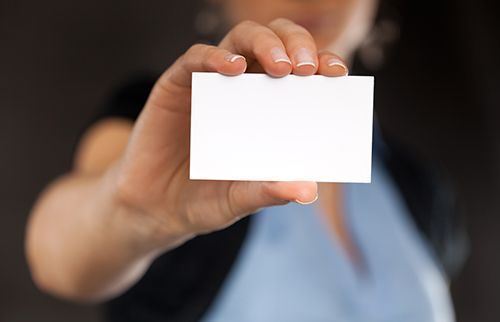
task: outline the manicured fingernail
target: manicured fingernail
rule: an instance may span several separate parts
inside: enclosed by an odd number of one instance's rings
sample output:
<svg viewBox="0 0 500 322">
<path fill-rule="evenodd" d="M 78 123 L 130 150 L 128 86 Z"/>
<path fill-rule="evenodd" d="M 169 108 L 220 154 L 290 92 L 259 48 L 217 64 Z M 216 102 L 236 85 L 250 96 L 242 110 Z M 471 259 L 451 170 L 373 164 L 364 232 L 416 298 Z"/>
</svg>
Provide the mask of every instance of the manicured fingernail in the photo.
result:
<svg viewBox="0 0 500 322">
<path fill-rule="evenodd" d="M 297 63 L 296 67 L 298 67 L 308 65 L 315 67 L 316 67 L 313 57 L 311 53 L 308 49 L 304 48 L 300 48 L 295 54 L 295 59 Z"/>
<path fill-rule="evenodd" d="M 329 57 L 326 62 L 329 67 L 338 67 L 343 69 L 346 77 L 348 75 L 348 71 L 347 67 L 343 62 L 343 61 L 336 57 Z"/>
<path fill-rule="evenodd" d="M 315 200 L 309 201 L 301 201 L 297 199 L 294 200 L 294 202 L 299 204 L 304 205 L 310 204 L 314 202 L 318 199 L 318 193 L 316 193 L 316 195 L 314 199 Z"/>
<path fill-rule="evenodd" d="M 273 47 L 270 52 L 271 56 L 275 63 L 284 62 L 285 62 L 291 65 L 292 64 L 290 60 L 286 54 L 282 49 L 278 47 Z"/>
<path fill-rule="evenodd" d="M 232 54 L 227 54 L 224 58 L 229 61 L 232 62 L 236 61 L 238 59 L 242 59 L 246 61 L 245 57 L 240 55 Z"/>
</svg>

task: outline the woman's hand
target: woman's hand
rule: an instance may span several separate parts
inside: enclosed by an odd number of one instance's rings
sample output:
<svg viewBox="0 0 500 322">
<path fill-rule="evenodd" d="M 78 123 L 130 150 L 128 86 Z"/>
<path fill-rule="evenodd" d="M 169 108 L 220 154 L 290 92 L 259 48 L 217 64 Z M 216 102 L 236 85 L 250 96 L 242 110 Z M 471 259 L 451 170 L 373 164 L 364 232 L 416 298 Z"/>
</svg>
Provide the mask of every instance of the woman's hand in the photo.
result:
<svg viewBox="0 0 500 322">
<path fill-rule="evenodd" d="M 310 203 L 316 199 L 317 184 L 312 182 L 259 182 L 189 181 L 189 142 L 191 83 L 191 72 L 217 72 L 227 75 L 237 75 L 246 71 L 263 72 L 279 77 L 290 74 L 305 75 L 320 74 L 334 76 L 346 75 L 347 70 L 342 60 L 330 53 L 318 54 L 313 38 L 305 29 L 285 19 L 277 19 L 265 27 L 252 22 L 244 22 L 233 28 L 217 47 L 202 45 L 194 45 L 168 69 L 156 83 L 139 118 L 134 126 L 124 152 L 122 147 L 130 132 L 130 125 L 114 127 L 113 134 L 102 139 L 106 124 L 91 136 L 100 144 L 94 144 L 79 155 L 93 171 L 82 171 L 81 167 L 49 186 L 39 199 L 31 214 L 27 230 L 27 255 L 33 277 L 38 286 L 55 295 L 82 301 L 104 300 L 124 292 L 142 276 L 154 258 L 160 253 L 177 246 L 195 235 L 223 228 L 242 217 L 265 207 L 285 204 L 289 202 Z"/>
<path fill-rule="evenodd" d="M 270 75 L 280 77 L 292 73 L 298 75 L 322 74 L 332 76 L 347 75 L 347 68 L 340 58 L 330 53 L 319 54 L 312 36 L 303 28 L 286 19 L 279 19 L 272 22 L 266 27 L 253 22 L 243 22 L 232 29 L 217 47 L 202 45 L 194 45 L 168 69 L 157 82 L 134 128 L 130 141 L 123 157 L 117 167 L 117 179 L 116 190 L 119 201 L 148 226 L 145 238 L 149 239 L 154 247 L 162 247 L 168 244 L 172 237 L 199 234 L 223 228 L 238 219 L 265 207 L 285 204 L 291 201 L 309 203 L 317 199 L 316 184 L 312 182 L 249 182 L 227 181 L 189 181 L 189 142 L 191 87 L 191 72 L 217 72 L 227 75 L 236 75 L 246 72 L 264 72 Z"/>
</svg>

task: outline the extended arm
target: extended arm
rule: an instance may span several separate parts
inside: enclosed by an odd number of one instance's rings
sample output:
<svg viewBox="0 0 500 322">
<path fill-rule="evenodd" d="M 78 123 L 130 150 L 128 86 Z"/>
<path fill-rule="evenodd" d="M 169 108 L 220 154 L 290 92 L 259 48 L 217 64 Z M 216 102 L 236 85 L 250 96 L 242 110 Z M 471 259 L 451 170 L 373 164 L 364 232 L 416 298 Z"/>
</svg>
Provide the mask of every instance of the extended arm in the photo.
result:
<svg viewBox="0 0 500 322">
<path fill-rule="evenodd" d="M 267 27 L 251 22 L 240 23 L 224 38 L 219 47 L 195 45 L 175 62 L 157 81 L 140 116 L 134 125 L 108 121 L 94 127 L 83 141 L 77 156 L 74 170 L 66 176 L 55 181 L 42 194 L 32 212 L 27 231 L 27 256 L 34 279 L 42 289 L 62 297 L 83 301 L 100 301 L 121 294 L 140 278 L 155 257 L 197 235 L 226 227 L 242 217 L 265 207 L 285 204 L 291 201 L 311 202 L 317 198 L 317 184 L 312 182 L 261 182 L 189 181 L 189 140 L 191 73 L 195 71 L 217 72 L 228 75 L 238 75 L 247 70 L 262 71 L 277 77 L 289 74 L 310 75 L 317 73 L 332 76 L 345 75 L 346 69 L 340 59 L 331 53 L 318 54 L 314 41 L 306 30 L 285 19 L 277 19 Z M 304 48 L 311 53 L 311 64 L 303 64 L 296 52 Z M 244 55 L 246 59 L 232 53 Z"/>
</svg>

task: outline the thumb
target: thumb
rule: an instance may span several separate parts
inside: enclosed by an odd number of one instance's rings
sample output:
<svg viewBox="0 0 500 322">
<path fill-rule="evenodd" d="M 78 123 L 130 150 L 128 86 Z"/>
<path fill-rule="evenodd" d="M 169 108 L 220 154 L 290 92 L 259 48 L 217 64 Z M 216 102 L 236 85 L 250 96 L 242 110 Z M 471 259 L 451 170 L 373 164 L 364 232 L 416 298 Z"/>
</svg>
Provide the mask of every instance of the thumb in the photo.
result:
<svg viewBox="0 0 500 322">
<path fill-rule="evenodd" d="M 247 214 L 255 212 L 265 207 L 288 204 L 290 201 L 302 204 L 308 204 L 313 202 L 318 198 L 317 189 L 317 182 L 298 181 L 296 182 L 234 182 L 230 194 L 230 200 L 233 211 L 240 214 Z"/>
</svg>

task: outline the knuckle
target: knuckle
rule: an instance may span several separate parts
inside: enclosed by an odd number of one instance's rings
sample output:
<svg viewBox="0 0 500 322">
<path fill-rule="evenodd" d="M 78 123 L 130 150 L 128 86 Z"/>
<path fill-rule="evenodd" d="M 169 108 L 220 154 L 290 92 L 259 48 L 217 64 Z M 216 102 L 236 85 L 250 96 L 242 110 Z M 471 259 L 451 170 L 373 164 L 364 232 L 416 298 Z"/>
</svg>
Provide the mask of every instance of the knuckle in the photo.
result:
<svg viewBox="0 0 500 322">
<path fill-rule="evenodd" d="M 127 207 L 135 207 L 138 205 L 142 204 L 142 197 L 141 199 L 142 194 L 138 193 L 137 186 L 132 178 L 124 173 L 120 173 L 114 187 L 114 198 L 118 204 L 123 205 Z"/>
<path fill-rule="evenodd" d="M 269 29 L 265 27 L 256 22 L 249 20 L 247 20 L 240 23 L 233 28 L 233 31 L 238 35 L 250 35 L 257 34 L 265 30 Z"/>
<path fill-rule="evenodd" d="M 288 19 L 280 17 L 273 20 L 267 25 L 272 26 L 274 26 L 288 24 L 295 24 L 295 23 Z"/>
<path fill-rule="evenodd" d="M 195 57 L 199 54 L 201 48 L 199 44 L 194 44 L 196 45 L 192 45 L 179 59 L 179 61 L 183 64 L 181 65 L 186 65 L 190 63 L 193 59 Z"/>
<path fill-rule="evenodd" d="M 204 48 L 204 56 L 209 59 L 213 57 L 219 52 L 219 48 L 218 47 L 210 46 L 206 46 L 208 47 Z"/>
<path fill-rule="evenodd" d="M 243 36 L 245 40 L 250 40 L 254 45 L 259 44 L 259 41 L 267 42 L 271 39 L 275 40 L 279 37 L 270 29 L 266 26 L 264 26 L 256 22 L 250 20 L 246 20 L 241 22 L 233 28 L 232 32 L 239 36 Z"/>
<path fill-rule="evenodd" d="M 241 215 L 242 211 L 242 210 L 238 205 L 235 195 L 236 195 L 235 186 L 236 185 L 232 184 L 228 190 L 227 197 L 226 196 L 227 203 L 226 207 L 228 211 L 232 216 L 236 216 Z"/>
<path fill-rule="evenodd" d="M 279 38 L 272 30 L 267 27 L 259 25 L 252 34 L 253 35 L 252 40 L 253 44 L 257 46 L 261 44 L 265 44 L 270 42 L 268 41 L 277 41 Z"/>
<path fill-rule="evenodd" d="M 255 46 L 260 45 L 258 44 L 263 44 L 267 43 L 271 40 L 275 40 L 276 38 L 276 36 L 267 31 L 263 31 L 256 34 L 253 41 Z"/>
<path fill-rule="evenodd" d="M 215 52 L 217 51 L 218 47 L 212 46 L 214 45 L 198 44 L 193 44 L 184 55 L 188 57 L 193 57 L 201 55 L 201 56 L 205 56 L 210 55 Z"/>
<path fill-rule="evenodd" d="M 218 48 L 210 45 L 200 44 L 196 44 L 191 46 L 181 58 L 184 66 L 193 66 L 198 64 L 201 60 L 203 61 L 210 60 L 214 55 L 217 52 Z"/>
<path fill-rule="evenodd" d="M 297 29 L 285 34 L 281 36 L 283 40 L 287 42 L 292 41 L 295 43 L 303 45 L 306 44 L 314 43 L 314 40 L 312 36 L 304 29 L 304 30 Z"/>
<path fill-rule="evenodd" d="M 313 41 L 313 39 L 311 35 L 305 30 L 304 31 L 300 30 L 297 30 L 290 34 L 290 37 L 293 37 L 298 40 L 303 41 Z"/>
<path fill-rule="evenodd" d="M 214 62 L 215 62 L 220 49 L 217 47 L 210 46 L 206 48 L 205 49 L 203 56 L 203 65 L 204 69 L 209 70 L 211 70 L 215 68 Z"/>
<path fill-rule="evenodd" d="M 190 57 L 195 55 L 203 51 L 205 47 L 208 47 L 208 45 L 200 44 L 194 44 L 188 49 L 184 55 L 186 57 Z"/>
<path fill-rule="evenodd" d="M 246 29 L 247 28 L 253 28 L 261 25 L 251 20 L 246 20 L 237 24 L 235 28 L 239 28 L 238 29 L 242 28 Z"/>
<path fill-rule="evenodd" d="M 194 52 L 198 51 L 201 46 L 204 46 L 201 44 L 193 44 L 193 46 L 192 44 L 186 52 L 186 55 L 192 54 Z"/>
</svg>

